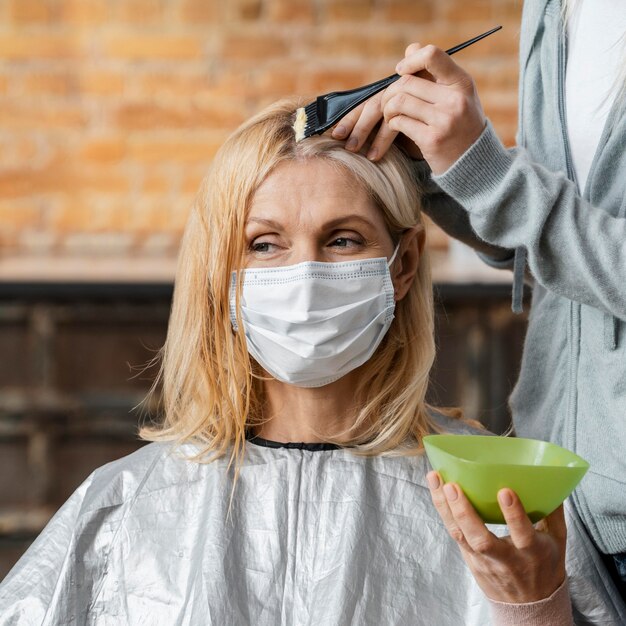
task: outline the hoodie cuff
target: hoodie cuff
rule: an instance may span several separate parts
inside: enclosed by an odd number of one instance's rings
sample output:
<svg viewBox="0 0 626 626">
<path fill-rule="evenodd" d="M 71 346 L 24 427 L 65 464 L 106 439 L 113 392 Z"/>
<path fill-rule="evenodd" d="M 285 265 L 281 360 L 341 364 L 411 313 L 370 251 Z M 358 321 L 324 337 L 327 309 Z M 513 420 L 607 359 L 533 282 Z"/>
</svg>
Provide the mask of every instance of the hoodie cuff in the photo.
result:
<svg viewBox="0 0 626 626">
<path fill-rule="evenodd" d="M 489 600 L 492 618 L 494 626 L 574 626 L 569 590 L 566 578 L 559 588 L 549 597 L 532 603 L 518 604 L 506 603 Z"/>
<path fill-rule="evenodd" d="M 515 252 L 514 250 L 509 250 L 503 249 L 503 256 L 499 258 L 494 257 L 482 252 L 478 251 L 477 252 L 478 257 L 487 265 L 496 269 L 513 269 L 514 264 Z"/>
<path fill-rule="evenodd" d="M 450 168 L 438 176 L 432 176 L 433 181 L 444 191 L 471 212 L 478 211 L 488 203 L 493 203 L 494 194 L 501 193 L 501 186 L 512 164 L 513 157 L 500 141 L 490 121 L 488 119 L 486 125 L 480 136 Z"/>
</svg>

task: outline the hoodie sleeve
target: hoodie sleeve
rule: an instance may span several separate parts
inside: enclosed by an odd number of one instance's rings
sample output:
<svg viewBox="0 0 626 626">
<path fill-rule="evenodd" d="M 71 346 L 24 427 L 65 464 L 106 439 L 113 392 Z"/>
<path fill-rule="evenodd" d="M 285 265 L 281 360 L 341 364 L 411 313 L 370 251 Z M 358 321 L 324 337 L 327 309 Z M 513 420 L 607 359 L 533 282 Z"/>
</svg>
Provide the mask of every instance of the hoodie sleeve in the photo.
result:
<svg viewBox="0 0 626 626">
<path fill-rule="evenodd" d="M 622 287 L 626 282 L 626 219 L 613 216 L 601 208 L 590 204 L 578 195 L 575 184 L 562 174 L 553 172 L 531 161 L 527 152 L 523 148 L 505 149 L 489 121 L 484 131 L 474 144 L 443 174 L 433 177 L 434 182 L 468 211 L 470 223 L 480 238 L 494 245 L 509 249 L 524 248 L 533 278 L 552 292 L 574 301 L 592 306 L 620 319 L 626 319 L 626 290 Z"/>
<path fill-rule="evenodd" d="M 445 192 L 432 178 L 430 168 L 425 160 L 414 160 L 413 164 L 414 174 L 422 194 L 422 209 L 424 213 L 450 236 L 464 243 L 474 249 L 485 263 L 498 269 L 512 269 L 514 254 L 513 250 L 490 244 L 479 237 L 471 226 L 468 212 L 453 198 Z"/>
</svg>

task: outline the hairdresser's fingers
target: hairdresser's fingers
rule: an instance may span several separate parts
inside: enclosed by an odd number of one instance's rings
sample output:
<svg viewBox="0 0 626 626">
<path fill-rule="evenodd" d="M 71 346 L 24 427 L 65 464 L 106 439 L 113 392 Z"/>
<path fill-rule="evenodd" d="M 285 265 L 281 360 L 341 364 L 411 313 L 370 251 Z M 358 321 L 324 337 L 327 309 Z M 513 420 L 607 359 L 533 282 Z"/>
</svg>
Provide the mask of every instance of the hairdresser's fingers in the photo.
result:
<svg viewBox="0 0 626 626">
<path fill-rule="evenodd" d="M 405 52 L 405 58 L 409 57 L 418 52 L 423 46 L 418 42 L 413 42 L 406 47 Z"/>
<path fill-rule="evenodd" d="M 430 126 L 437 127 L 445 123 L 445 112 L 433 104 L 407 93 L 398 93 L 388 101 L 384 106 L 383 113 L 384 119 L 388 122 L 395 117 L 399 115 L 403 115 L 419 121 Z"/>
<path fill-rule="evenodd" d="M 333 129 L 331 134 L 334 139 L 345 139 L 352 131 L 362 113 L 366 103 L 364 102 L 359 105 L 340 120 Z"/>
<path fill-rule="evenodd" d="M 427 480 L 432 501 L 449 535 L 459 546 L 463 550 L 468 551 L 470 550 L 464 535 L 457 523 L 452 513 L 443 490 L 443 482 L 437 471 L 432 471 L 427 474 Z"/>
<path fill-rule="evenodd" d="M 345 146 L 349 151 L 358 152 L 362 147 L 370 135 L 372 131 L 382 118 L 381 99 L 381 92 L 371 97 L 364 103 L 364 107 L 350 134 Z"/>
<path fill-rule="evenodd" d="M 450 98 L 450 88 L 433 82 L 420 76 L 404 75 L 389 87 L 382 93 L 381 106 L 384 109 L 388 101 L 400 94 L 409 94 L 430 103 L 447 102 Z"/>
<path fill-rule="evenodd" d="M 499 491 L 497 495 L 499 505 L 509 530 L 511 541 L 516 548 L 522 550 L 532 547 L 536 540 L 536 530 L 526 513 L 517 495 L 511 489 L 505 488 Z"/>
<path fill-rule="evenodd" d="M 444 493 L 455 522 L 463 535 L 472 552 L 487 556 L 494 556 L 501 551 L 501 545 L 497 537 L 489 531 L 468 500 L 458 485 L 454 483 L 446 483 L 443 488 Z"/>
<path fill-rule="evenodd" d="M 457 65 L 447 53 L 434 45 L 426 45 L 399 62 L 396 68 L 397 73 L 402 75 L 407 74 L 415 74 L 422 71 L 426 71 L 431 74 L 436 82 L 447 85 L 459 85 L 464 86 L 472 81 L 471 77 L 461 67 Z"/>
<path fill-rule="evenodd" d="M 420 43 L 416 42 L 411 44 L 406 48 L 405 53 L 405 58 L 411 56 L 423 47 Z M 434 77 L 426 70 L 422 70 L 415 75 L 433 82 L 435 81 Z"/>
<path fill-rule="evenodd" d="M 418 78 L 409 77 L 403 80 L 405 89 L 389 99 L 384 106 L 383 111 L 386 120 L 392 129 L 408 135 L 419 147 L 434 174 L 440 174 L 447 170 L 476 140 L 484 130 L 486 120 L 479 100 L 472 83 L 468 89 L 433 84 Z M 437 100 L 434 104 L 415 96 L 426 85 Z M 430 133 L 424 135 L 420 124 L 429 126 Z"/>
<path fill-rule="evenodd" d="M 346 139 L 353 140 L 348 149 L 356 151 L 360 150 L 365 141 L 382 117 L 382 100 L 390 88 L 388 88 L 360 105 L 341 119 L 332 130 L 332 136 L 336 139 Z M 378 152 L 378 158 L 382 157 L 394 140 L 389 140 L 393 134 L 388 128 L 377 136 L 379 144 L 374 146 Z M 412 54 L 420 48 L 420 44 L 416 43 L 407 47 L 406 54 Z M 420 74 L 427 82 L 432 82 L 432 76 L 425 71 Z"/>
<path fill-rule="evenodd" d="M 415 145 L 421 149 L 423 145 L 428 145 L 432 143 L 434 134 L 431 127 L 421 121 L 405 115 L 397 115 L 389 119 L 388 124 L 391 129 L 405 135 Z"/>
<path fill-rule="evenodd" d="M 367 158 L 373 161 L 376 161 L 384 155 L 392 144 L 398 135 L 398 131 L 392 130 L 389 126 L 386 121 L 383 120 L 377 133 L 367 153 Z"/>
</svg>

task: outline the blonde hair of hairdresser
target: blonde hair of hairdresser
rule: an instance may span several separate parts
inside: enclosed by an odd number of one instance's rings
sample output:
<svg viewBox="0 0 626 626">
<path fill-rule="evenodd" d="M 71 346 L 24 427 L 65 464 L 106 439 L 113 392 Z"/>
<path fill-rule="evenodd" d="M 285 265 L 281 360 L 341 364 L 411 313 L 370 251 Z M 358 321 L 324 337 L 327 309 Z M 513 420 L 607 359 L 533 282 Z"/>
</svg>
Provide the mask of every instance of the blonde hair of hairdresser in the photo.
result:
<svg viewBox="0 0 626 626">
<path fill-rule="evenodd" d="M 378 164 L 345 150 L 343 143 L 328 137 L 315 137 L 296 143 L 292 126 L 297 101 L 279 101 L 237 129 L 222 146 L 199 192 L 187 224 L 180 249 L 173 301 L 166 342 L 157 358 L 161 358 L 160 373 L 150 392 L 162 381 L 164 422 L 141 427 L 140 437 L 153 441 L 195 442 L 202 450 L 191 459 L 206 462 L 230 453 L 230 462 L 236 464 L 244 450 L 246 430 L 263 422 L 263 390 L 258 365 L 249 357 L 243 332 L 234 333 L 230 323 L 229 292 L 232 271 L 242 267 L 246 249 L 244 227 L 253 195 L 264 180 L 280 162 L 322 159 L 339 167 L 366 189 L 382 211 L 392 237 L 397 240 L 402 230 L 422 223 L 419 196 L 406 159 L 395 146 Z M 362 366 L 359 385 L 355 392 L 358 410 L 353 427 L 328 441 L 338 441 L 353 448 L 354 453 L 368 455 L 417 453 L 422 436 L 438 429 L 429 416 L 425 399 L 431 366 L 435 356 L 431 278 L 427 256 L 423 253 L 412 288 L 396 307 L 395 318 L 386 336 L 372 358 Z M 237 286 L 238 302 L 242 291 L 240 279 Z M 238 326 L 242 327 L 237 306 Z"/>
</svg>

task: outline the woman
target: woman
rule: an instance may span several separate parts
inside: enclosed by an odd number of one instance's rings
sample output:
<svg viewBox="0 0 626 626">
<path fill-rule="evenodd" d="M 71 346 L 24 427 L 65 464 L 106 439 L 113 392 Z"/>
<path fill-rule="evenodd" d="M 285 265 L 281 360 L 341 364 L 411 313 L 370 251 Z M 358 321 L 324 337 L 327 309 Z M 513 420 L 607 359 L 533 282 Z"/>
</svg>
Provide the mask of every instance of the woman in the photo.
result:
<svg viewBox="0 0 626 626">
<path fill-rule="evenodd" d="M 515 429 L 519 435 L 549 440 L 573 450 L 591 463 L 591 468 L 571 499 L 626 599 L 626 458 L 623 451 L 626 434 L 626 154 L 626 79 L 625 68 L 626 4 L 614 0 L 527 0 L 524 4 L 520 41 L 520 95 L 518 147 L 506 151 L 483 113 L 472 78 L 444 52 L 432 46 L 411 45 L 397 69 L 404 77 L 365 107 L 342 120 L 332 136 L 348 139 L 348 147 L 358 151 L 383 115 L 385 120 L 372 144 L 370 155 L 375 161 L 400 132 L 409 141 L 415 156 L 420 150 L 425 161 L 417 165 L 419 179 L 428 191 L 424 210 L 448 232 L 478 250 L 481 257 L 494 267 L 514 268 L 514 311 L 520 311 L 526 257 L 533 282 L 532 306 L 519 379 L 510 401 Z"/>
<path fill-rule="evenodd" d="M 429 474 L 434 502 L 462 547 L 462 552 L 490 602 L 475 582 L 429 500 L 421 438 L 432 431 L 473 432 L 471 425 L 428 408 L 424 400 L 434 352 L 432 295 L 419 204 L 407 159 L 395 148 L 376 164 L 344 150 L 343 143 L 324 136 L 296 144 L 292 127 L 297 102 L 275 104 L 235 132 L 219 152 L 192 212 L 182 245 L 171 319 L 163 356 L 164 424 L 143 429 L 142 436 L 155 442 L 94 472 L 57 514 L 0 588 L 1 624 L 113 623 L 188 624 L 488 624 L 491 605 L 495 623 L 572 624 L 572 613 L 584 623 L 618 624 L 625 615 L 595 556 L 586 545 L 575 517 L 569 516 L 568 578 L 564 568 L 565 530 L 561 508 L 535 530 L 514 494 L 505 488 L 499 495 L 512 538 L 497 538 L 482 524 L 456 485 L 442 487 L 438 474 Z M 483 563 L 498 563 L 498 577 L 491 576 Z"/>
</svg>

